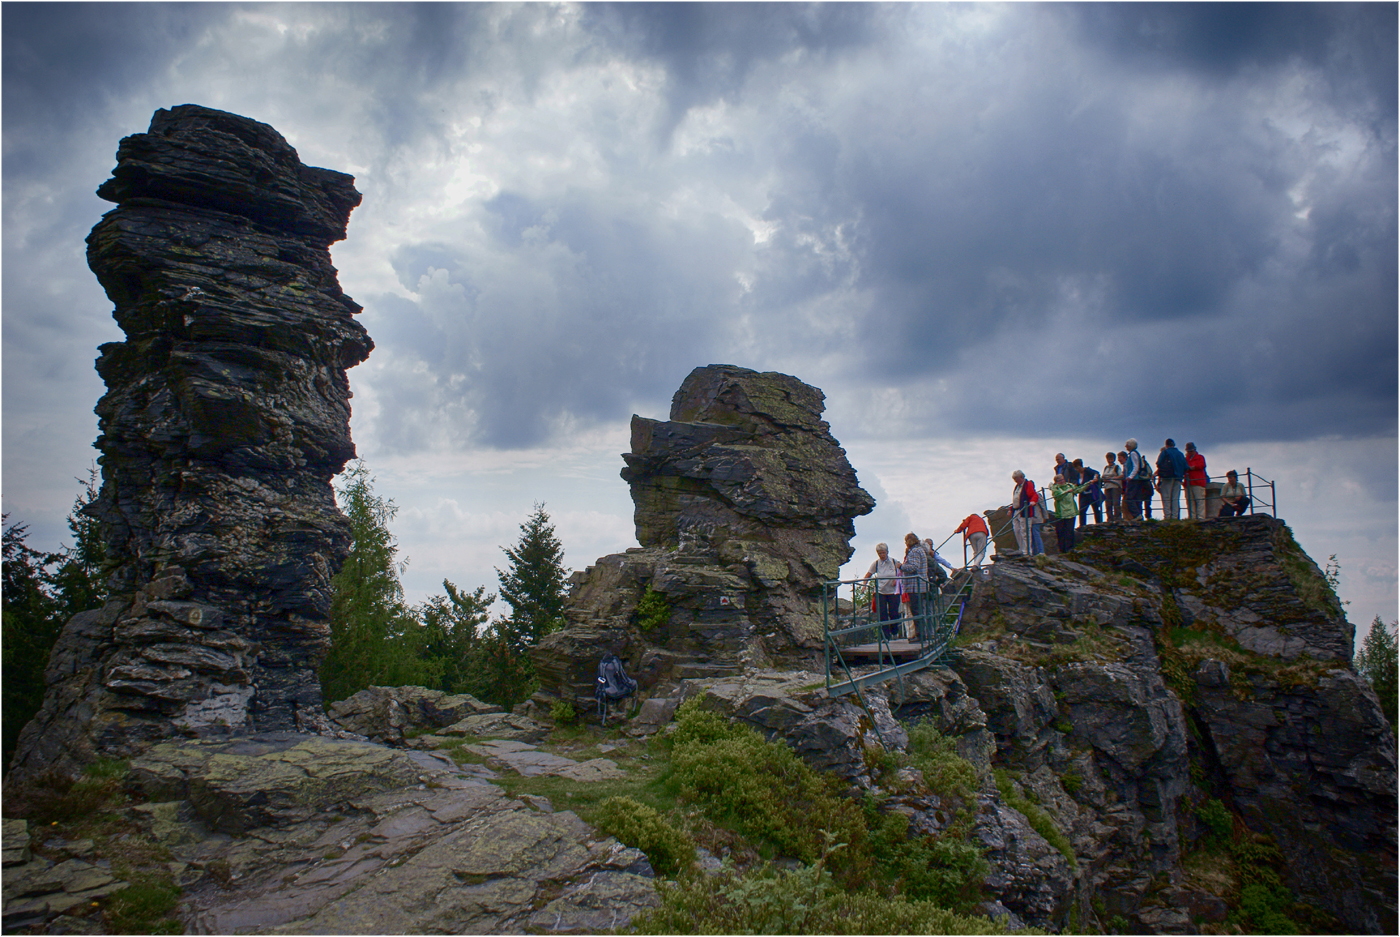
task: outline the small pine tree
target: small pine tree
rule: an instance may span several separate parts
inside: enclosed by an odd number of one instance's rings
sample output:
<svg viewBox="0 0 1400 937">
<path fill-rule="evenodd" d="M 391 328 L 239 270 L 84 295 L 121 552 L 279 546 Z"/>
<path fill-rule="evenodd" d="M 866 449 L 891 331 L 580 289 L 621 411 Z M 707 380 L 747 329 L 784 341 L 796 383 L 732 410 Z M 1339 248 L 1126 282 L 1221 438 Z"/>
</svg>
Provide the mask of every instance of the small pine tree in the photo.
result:
<svg viewBox="0 0 1400 937">
<path fill-rule="evenodd" d="M 1397 686 L 1397 667 L 1400 663 L 1397 653 L 1397 637 L 1393 630 L 1400 622 L 1395 622 L 1388 628 L 1377 614 L 1355 660 L 1356 671 L 1371 683 L 1392 726 L 1396 726 L 1400 708 L 1400 693 Z"/>
<path fill-rule="evenodd" d="M 415 610 L 415 615 L 422 623 L 424 638 L 420 654 L 438 669 L 438 681 L 434 687 L 448 693 L 468 693 L 482 699 L 481 660 L 485 643 L 479 629 L 488 621 L 489 606 L 497 599 L 495 594 L 486 595 L 484 585 L 470 593 L 464 592 L 446 578 L 443 583 L 447 595 L 432 596 Z"/>
<path fill-rule="evenodd" d="M 72 545 L 63 552 L 58 570 L 53 576 L 54 587 L 65 617 L 82 611 L 100 608 L 107 598 L 106 579 L 110 572 L 105 541 L 101 535 L 99 521 L 84 511 L 95 502 L 99 494 L 97 466 L 91 465 L 87 479 L 75 478 L 83 490 L 76 498 L 67 521 L 73 540 Z"/>
<path fill-rule="evenodd" d="M 352 547 L 344 564 L 332 581 L 334 592 L 331 615 L 331 645 L 319 672 L 325 702 L 340 700 L 370 686 L 434 685 L 438 669 L 420 653 L 424 632 L 405 603 L 396 560 L 397 545 L 388 525 L 398 511 L 392 500 L 377 497 L 373 490 L 374 480 L 363 461 L 356 462 L 347 472 L 337 498 L 352 527 Z"/>
<path fill-rule="evenodd" d="M 521 654 L 545 635 L 562 627 L 565 583 L 569 573 L 563 566 L 564 551 L 542 503 L 536 502 L 532 514 L 520 527 L 521 538 L 514 548 L 502 548 L 511 562 L 509 572 L 496 569 L 501 585 L 501 597 L 511 606 L 512 612 L 508 619 L 498 624 L 498 629 L 512 649 Z"/>
</svg>

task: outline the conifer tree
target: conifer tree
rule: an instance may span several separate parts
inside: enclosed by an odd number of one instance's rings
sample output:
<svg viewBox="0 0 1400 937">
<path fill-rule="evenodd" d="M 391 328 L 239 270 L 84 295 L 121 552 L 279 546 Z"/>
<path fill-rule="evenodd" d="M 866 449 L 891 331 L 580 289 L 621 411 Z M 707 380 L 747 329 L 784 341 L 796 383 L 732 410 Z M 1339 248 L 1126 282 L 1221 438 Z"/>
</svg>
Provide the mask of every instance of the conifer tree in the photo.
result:
<svg viewBox="0 0 1400 937">
<path fill-rule="evenodd" d="M 502 547 L 510 561 L 509 571 L 496 570 L 501 584 L 501 597 L 511 606 L 512 612 L 508 619 L 499 624 L 499 629 L 512 649 L 521 653 L 545 635 L 562 627 L 565 582 L 569 573 L 563 566 L 564 551 L 542 503 L 536 502 L 527 521 L 520 526 L 521 538 L 513 548 Z"/>
<path fill-rule="evenodd" d="M 1400 660 L 1397 656 L 1397 636 L 1383 622 L 1378 614 L 1374 619 L 1355 662 L 1356 671 L 1371 683 L 1393 728 L 1396 726 L 1400 707 L 1400 689 L 1397 685 L 1397 670 Z"/>
<path fill-rule="evenodd" d="M 422 629 L 404 600 L 396 558 L 398 546 L 387 525 L 397 513 L 396 504 L 373 493 L 373 478 L 362 460 L 350 467 L 336 496 L 352 526 L 352 548 L 344 564 L 332 581 L 334 593 L 331 615 L 331 646 L 320 671 L 323 696 L 327 703 L 343 699 L 369 686 L 433 685 L 438 669 L 421 655 Z"/>
</svg>

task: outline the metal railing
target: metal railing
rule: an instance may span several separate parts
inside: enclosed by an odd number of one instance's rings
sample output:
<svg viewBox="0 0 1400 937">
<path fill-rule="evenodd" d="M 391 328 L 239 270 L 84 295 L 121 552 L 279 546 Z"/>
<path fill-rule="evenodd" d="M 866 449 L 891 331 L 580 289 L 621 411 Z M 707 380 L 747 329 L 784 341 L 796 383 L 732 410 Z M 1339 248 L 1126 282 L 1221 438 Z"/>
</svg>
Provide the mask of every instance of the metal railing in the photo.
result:
<svg viewBox="0 0 1400 937">
<path fill-rule="evenodd" d="M 823 610 L 827 692 L 833 696 L 855 693 L 859 697 L 862 688 L 893 680 L 898 681 L 901 700 L 903 696 L 902 676 L 943 662 L 959 629 L 962 615 L 976 576 L 976 566 L 956 570 L 942 583 L 922 577 L 905 577 L 901 581 L 913 600 L 909 614 L 881 621 L 875 596 L 877 579 L 834 580 L 823 584 Z"/>
</svg>

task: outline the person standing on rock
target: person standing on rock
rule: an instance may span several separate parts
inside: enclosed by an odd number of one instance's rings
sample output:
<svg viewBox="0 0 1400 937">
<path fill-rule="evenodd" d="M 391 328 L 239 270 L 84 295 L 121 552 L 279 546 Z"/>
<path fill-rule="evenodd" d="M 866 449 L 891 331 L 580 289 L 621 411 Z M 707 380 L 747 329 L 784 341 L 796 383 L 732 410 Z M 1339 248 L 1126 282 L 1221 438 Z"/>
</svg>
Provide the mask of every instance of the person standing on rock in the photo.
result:
<svg viewBox="0 0 1400 937">
<path fill-rule="evenodd" d="M 1136 439 L 1127 439 L 1124 445 L 1126 456 L 1123 469 L 1123 509 L 1127 520 L 1131 522 L 1140 521 L 1142 517 L 1144 496 L 1150 497 L 1152 469 L 1138 450 L 1138 443 Z"/>
<path fill-rule="evenodd" d="M 1060 553 L 1066 553 L 1073 549 L 1075 541 L 1075 520 L 1079 510 L 1074 496 L 1089 487 L 1093 482 L 1086 482 L 1076 485 L 1068 483 L 1063 475 L 1057 475 L 1049 490 L 1054 500 L 1055 529 Z"/>
<path fill-rule="evenodd" d="M 1186 474 L 1187 466 L 1186 458 L 1176 446 L 1173 439 L 1167 438 L 1156 461 L 1157 489 L 1161 498 L 1162 516 L 1163 520 L 1180 520 L 1180 499 L 1182 482 Z"/>
<path fill-rule="evenodd" d="M 972 566 L 980 567 L 984 559 L 989 535 L 989 529 L 984 518 L 978 514 L 970 514 L 953 533 L 963 533 L 966 546 L 970 546 L 973 552 Z"/>
<path fill-rule="evenodd" d="M 1063 452 L 1055 454 L 1055 465 L 1052 471 L 1052 477 L 1062 475 L 1066 480 L 1076 484 L 1080 481 L 1078 474 L 1073 463 L 1069 462 Z"/>
<path fill-rule="evenodd" d="M 898 565 L 889 555 L 887 543 L 882 542 L 876 545 L 877 558 L 863 578 L 868 581 L 873 576 L 877 579 L 876 594 L 878 619 L 882 623 L 887 638 L 899 637 L 899 626 L 898 622 L 901 593 Z"/>
<path fill-rule="evenodd" d="M 1105 454 L 1106 464 L 1100 475 L 1104 498 L 1106 519 L 1108 523 L 1115 523 L 1121 520 L 1121 509 L 1123 470 L 1112 451 Z M 1121 459 L 1126 462 L 1127 453 L 1120 453 Z"/>
<path fill-rule="evenodd" d="M 1188 519 L 1201 520 L 1205 519 L 1206 488 L 1207 481 L 1206 460 L 1198 451 L 1194 443 L 1189 441 L 1186 445 L 1185 461 L 1186 467 L 1185 473 Z"/>
<path fill-rule="evenodd" d="M 1079 476 L 1078 481 L 1088 485 L 1079 495 L 1079 527 L 1087 526 L 1087 512 L 1092 507 L 1096 524 L 1104 523 L 1102 509 L 1103 495 L 1098 471 L 1089 466 L 1085 466 L 1082 459 L 1077 459 L 1072 463 Z M 1070 480 L 1067 475 L 1066 480 Z"/>
<path fill-rule="evenodd" d="M 1037 499 L 1034 484 L 1026 479 L 1023 472 L 1018 469 L 1012 473 L 1014 486 L 1012 499 L 1009 507 L 1012 517 L 1012 524 L 1019 551 L 1023 554 L 1030 555 L 1033 544 L 1032 527 L 1034 507 Z"/>
<path fill-rule="evenodd" d="M 906 554 L 903 562 L 899 568 L 909 597 L 910 613 L 915 622 L 916 632 L 919 637 L 923 637 L 927 629 L 922 619 L 927 610 L 927 598 L 925 594 L 929 588 L 928 558 L 919 538 L 912 531 L 905 536 Z"/>
</svg>

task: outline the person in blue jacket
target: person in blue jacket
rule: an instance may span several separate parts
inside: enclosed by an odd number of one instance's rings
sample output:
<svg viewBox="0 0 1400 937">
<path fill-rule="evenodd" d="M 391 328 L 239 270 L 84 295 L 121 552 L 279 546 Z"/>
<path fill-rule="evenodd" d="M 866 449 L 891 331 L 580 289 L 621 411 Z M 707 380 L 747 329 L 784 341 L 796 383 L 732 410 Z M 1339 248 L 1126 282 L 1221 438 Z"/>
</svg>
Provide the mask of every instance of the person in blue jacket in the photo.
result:
<svg viewBox="0 0 1400 937">
<path fill-rule="evenodd" d="M 1184 454 L 1177 448 L 1173 439 L 1167 438 L 1156 462 L 1157 490 L 1160 496 L 1163 520 L 1176 520 L 1180 518 L 1180 505 L 1181 487 L 1186 475 L 1187 465 Z"/>
</svg>

